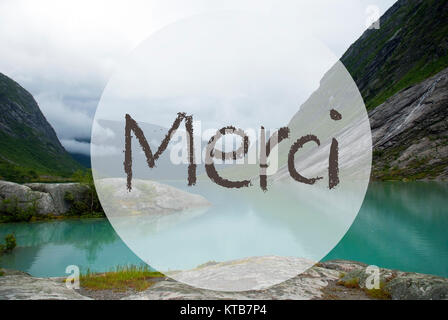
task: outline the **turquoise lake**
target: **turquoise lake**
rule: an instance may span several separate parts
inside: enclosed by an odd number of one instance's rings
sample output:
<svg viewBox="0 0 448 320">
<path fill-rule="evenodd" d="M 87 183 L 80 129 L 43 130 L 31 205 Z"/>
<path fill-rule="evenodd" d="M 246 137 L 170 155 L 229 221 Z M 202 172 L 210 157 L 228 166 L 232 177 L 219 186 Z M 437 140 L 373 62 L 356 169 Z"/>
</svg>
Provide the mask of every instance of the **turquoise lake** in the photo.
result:
<svg viewBox="0 0 448 320">
<path fill-rule="evenodd" d="M 435 182 L 414 182 L 410 183 L 390 182 L 386 183 L 372 183 L 369 188 L 363 205 L 354 223 L 346 235 L 323 260 L 344 259 L 359 261 L 377 266 L 408 271 L 426 273 L 448 277 L 448 184 Z M 12 254 L 3 255 L 0 259 L 0 266 L 25 271 L 35 276 L 64 276 L 67 265 L 78 265 L 82 270 L 107 271 L 118 265 L 137 264 L 144 263 L 123 243 L 106 218 L 35 223 L 0 224 L 0 236 L 2 240 L 6 234 L 13 232 L 16 236 L 18 245 Z"/>
</svg>

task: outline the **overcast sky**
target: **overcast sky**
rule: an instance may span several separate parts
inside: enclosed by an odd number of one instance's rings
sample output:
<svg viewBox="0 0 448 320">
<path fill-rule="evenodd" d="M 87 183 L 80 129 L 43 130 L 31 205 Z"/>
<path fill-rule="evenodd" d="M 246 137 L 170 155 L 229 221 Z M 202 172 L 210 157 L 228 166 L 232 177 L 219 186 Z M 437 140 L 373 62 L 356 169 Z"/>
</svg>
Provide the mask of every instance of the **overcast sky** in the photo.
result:
<svg viewBox="0 0 448 320">
<path fill-rule="evenodd" d="M 133 0 L 122 1 L 114 0 L 0 0 L 0 71 L 17 81 L 34 95 L 48 121 L 53 125 L 66 150 L 88 154 L 89 145 L 74 140 L 89 138 L 92 119 L 103 90 L 115 69 L 132 51 L 138 45 L 154 32 L 176 20 L 200 13 L 223 10 L 234 10 L 259 11 L 265 13 L 273 12 L 294 18 L 311 31 L 339 58 L 366 28 L 366 24 L 375 14 L 376 7 L 382 15 L 396 0 L 225 0 Z"/>
</svg>

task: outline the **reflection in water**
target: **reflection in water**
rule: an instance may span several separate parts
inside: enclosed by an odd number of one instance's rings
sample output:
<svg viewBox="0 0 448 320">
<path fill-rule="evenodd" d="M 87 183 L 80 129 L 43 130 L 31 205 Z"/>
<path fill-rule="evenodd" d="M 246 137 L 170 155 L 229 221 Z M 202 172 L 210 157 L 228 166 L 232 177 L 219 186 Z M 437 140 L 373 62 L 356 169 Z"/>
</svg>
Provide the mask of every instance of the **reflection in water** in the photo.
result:
<svg viewBox="0 0 448 320">
<path fill-rule="evenodd" d="M 301 269 L 291 265 L 291 270 L 283 270 L 285 274 L 293 276 L 304 271 L 322 258 L 336 245 L 346 232 L 353 221 L 362 201 L 357 190 L 358 197 L 351 195 L 347 196 L 348 185 L 334 192 L 296 183 L 273 185 L 268 193 L 264 193 L 259 189 L 230 190 L 223 194 L 222 188 L 217 188 L 209 183 L 201 181 L 200 185 L 189 189 L 204 196 L 214 205 L 206 208 L 184 211 L 178 214 L 158 216 L 153 214 L 130 216 L 109 216 L 111 223 L 125 242 L 139 257 L 148 262 L 155 268 L 165 272 L 169 270 L 188 270 L 210 261 L 229 261 L 254 257 L 277 256 L 302 258 L 309 263 L 300 263 Z M 180 184 L 170 181 L 174 186 L 187 188 L 184 181 Z"/>
<path fill-rule="evenodd" d="M 448 276 L 448 210 L 445 204 L 448 196 L 448 184 L 435 182 L 401 183 L 371 183 L 365 201 L 357 218 L 349 231 L 343 239 L 325 259 L 345 259 L 354 260 L 389 268 Z M 12 231 L 16 234 L 18 245 L 13 254 L 5 255 L 0 258 L 0 266 L 26 271 L 37 276 L 63 276 L 67 265 L 75 264 L 84 269 L 89 268 L 96 271 L 105 271 L 117 265 L 142 263 L 140 259 L 132 253 L 120 239 L 107 220 L 98 220 L 71 220 L 56 222 L 6 224 L 0 225 L 0 238 Z M 276 229 L 276 220 L 248 213 L 241 215 L 239 228 L 253 228 L 255 224 L 271 225 L 270 232 Z M 300 237 L 291 232 L 299 226 L 299 220 L 296 226 L 291 225 L 289 231 L 278 237 L 283 241 Z M 220 215 L 212 212 L 209 216 L 210 221 L 218 221 Z M 270 244 L 260 235 L 258 239 L 268 249 Z M 231 246 L 232 250 L 244 250 L 244 243 L 239 246 Z M 279 210 L 278 220 L 284 219 L 283 212 Z M 185 259 L 183 253 L 179 251 L 179 259 Z M 197 239 L 201 241 L 201 234 L 196 234 Z M 277 228 L 279 233 L 286 230 Z M 194 220 L 185 223 L 194 224 Z M 228 252 L 229 256 L 236 253 Z"/>
<path fill-rule="evenodd" d="M 87 219 L 85 220 L 71 220 L 52 222 L 26 223 L 17 223 L 0 225 L 0 238 L 13 231 L 17 239 L 18 246 L 12 254 L 5 255 L 0 258 L 0 265 L 3 267 L 17 269 L 28 272 L 36 276 L 61 276 L 65 274 L 65 268 L 69 265 L 77 265 L 83 270 L 90 269 L 96 271 L 105 271 L 116 265 L 129 263 L 138 264 L 143 263 L 124 244 L 117 235 L 106 219 Z"/>
<path fill-rule="evenodd" d="M 448 184 L 440 182 L 423 182 L 405 183 L 392 182 L 388 183 L 372 183 L 369 188 L 361 211 L 351 228 L 343 239 L 325 259 L 348 259 L 400 270 L 434 274 L 448 277 L 448 208 L 445 203 L 448 198 Z"/>
</svg>

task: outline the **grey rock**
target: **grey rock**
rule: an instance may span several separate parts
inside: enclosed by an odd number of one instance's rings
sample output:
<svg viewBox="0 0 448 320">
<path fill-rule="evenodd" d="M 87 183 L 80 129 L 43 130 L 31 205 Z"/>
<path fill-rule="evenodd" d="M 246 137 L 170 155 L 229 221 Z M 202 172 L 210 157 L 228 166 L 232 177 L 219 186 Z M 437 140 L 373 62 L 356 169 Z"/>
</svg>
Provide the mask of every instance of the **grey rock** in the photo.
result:
<svg viewBox="0 0 448 320">
<path fill-rule="evenodd" d="M 218 299 L 235 300 L 239 299 L 250 300 L 306 300 L 323 298 L 323 290 L 329 283 L 337 280 L 339 276 L 339 271 L 319 267 L 315 266 L 300 275 L 271 287 L 267 289 L 236 292 L 215 291 L 203 289 L 199 289 L 170 279 L 158 282 L 145 291 L 125 298 L 123 300 L 178 300 L 182 299 L 189 300 L 201 300 Z M 218 268 L 220 264 L 212 266 Z M 224 268 L 228 265 L 223 264 Z"/>
<path fill-rule="evenodd" d="M 212 290 L 227 291 L 241 291 L 260 290 L 268 288 L 281 283 L 288 279 L 295 277 L 298 274 L 306 271 L 316 263 L 313 261 L 301 258 L 272 256 L 263 256 L 261 257 L 253 257 L 222 262 L 213 264 L 207 263 L 193 269 L 180 271 L 164 272 L 164 274 L 173 279 L 196 287 Z"/>
<path fill-rule="evenodd" d="M 199 195 L 186 192 L 171 186 L 148 180 L 133 179 L 132 191 L 128 192 L 126 185 L 126 179 L 122 178 L 109 178 L 96 181 L 96 188 L 102 202 L 103 207 L 109 216 L 119 216 L 123 215 L 128 216 L 130 211 L 135 214 L 148 213 L 154 215 L 172 213 L 195 208 L 207 207 L 211 204 L 203 197 Z"/>
<path fill-rule="evenodd" d="M 397 300 L 448 300 L 448 280 L 444 278 L 419 274 L 410 273 L 406 274 L 399 273 L 396 277 L 388 282 L 385 288 L 387 290 L 391 293 L 392 299 Z"/>
<path fill-rule="evenodd" d="M 201 300 L 214 299 L 264 299 L 293 300 L 326 299 L 325 293 L 330 286 L 340 286 L 336 283 L 357 279 L 361 289 L 366 288 L 366 281 L 370 273 L 366 272 L 367 265 L 353 261 L 335 260 L 317 264 L 303 273 L 291 279 L 264 290 L 237 292 L 221 292 L 195 288 L 169 279 L 159 282 L 143 292 L 126 297 L 125 300 L 162 300 L 179 299 L 192 300 L 197 299 Z M 380 281 L 382 285 L 381 289 L 389 295 L 391 299 L 400 300 L 431 299 L 448 299 L 448 279 L 424 274 L 410 273 L 380 268 Z M 370 298 L 360 289 L 348 289 L 353 291 L 357 291 L 357 295 L 350 295 L 350 297 L 362 299 Z M 334 292 L 342 292 L 342 296 L 333 298 L 343 298 L 348 293 L 343 291 L 343 286 Z"/>
<path fill-rule="evenodd" d="M 0 277 L 0 300 L 90 300 L 90 298 L 78 294 L 75 290 L 67 288 L 64 281 L 59 278 L 36 278 L 22 272 L 4 270 L 5 274 Z"/>
<path fill-rule="evenodd" d="M 203 300 L 218 299 L 235 300 L 239 299 L 252 300 L 298 300 L 321 299 L 344 299 L 348 297 L 352 299 L 367 299 L 372 298 L 365 294 L 366 280 L 369 275 L 366 271 L 366 264 L 351 261 L 335 260 L 317 264 L 300 274 L 288 280 L 263 290 L 256 290 L 237 292 L 214 291 L 196 288 L 168 278 L 158 281 L 147 290 L 124 297 L 123 300 Z M 391 299 L 400 300 L 430 300 L 448 299 L 448 279 L 435 276 L 380 268 L 380 274 L 381 290 L 387 293 Z M 74 290 L 66 288 L 63 278 L 35 278 L 23 272 L 11 270 L 2 270 L 5 274 L 0 277 L 0 300 L 19 299 L 68 299 L 73 300 L 88 299 Z M 355 279 L 361 289 L 346 289 L 339 283 Z M 228 264 L 215 263 L 206 265 L 201 268 L 214 268 Z M 330 297 L 326 295 L 331 288 L 335 289 Z"/>
<path fill-rule="evenodd" d="M 448 180 L 448 67 L 434 76 L 422 82 L 404 89 L 390 98 L 384 103 L 369 112 L 373 149 L 372 177 L 377 180 L 437 180 L 444 181 Z M 301 108 L 301 112 L 316 112 L 313 106 L 318 104 L 313 101 L 321 95 L 325 97 L 332 88 L 327 83 L 329 77 L 327 74 L 322 81 L 321 86 Z M 309 167 L 319 162 L 308 153 L 306 159 L 296 160 L 296 167 Z M 288 177 L 288 170 L 285 166 L 279 170 L 279 177 Z M 289 127 L 297 126 L 299 112 L 290 123 Z M 355 154 L 349 159 L 361 161 L 361 157 Z M 360 137 L 355 143 L 359 145 L 363 141 Z M 340 169 L 344 166 L 346 162 L 340 162 Z M 350 135 L 355 135 L 357 130 L 353 130 Z M 305 126 L 301 123 L 300 128 Z M 356 172 L 355 168 L 350 169 Z"/>
<path fill-rule="evenodd" d="M 448 279 L 431 275 L 406 272 L 381 268 L 380 269 L 380 290 L 384 293 L 390 296 L 391 299 L 398 300 L 444 300 L 448 299 Z M 346 272 L 342 272 L 343 276 L 340 280 L 342 283 L 356 281 L 360 288 L 366 288 L 368 279 L 371 274 L 366 272 L 366 266 L 360 265 L 357 267 L 352 268 Z"/>
<path fill-rule="evenodd" d="M 398 93 L 369 113 L 372 131 L 373 146 L 375 151 L 374 156 L 374 177 L 379 178 L 390 176 L 399 178 L 414 177 L 418 179 L 435 179 L 444 180 L 448 175 L 448 165 L 446 161 L 448 157 L 448 68 L 433 77 Z"/>
<path fill-rule="evenodd" d="M 0 180 L 0 200 L 9 199 L 13 201 L 17 201 L 20 208 L 25 209 L 29 208 L 31 206 L 36 205 L 36 214 L 52 214 L 57 215 L 66 214 L 70 208 L 70 203 L 64 199 L 66 193 L 69 192 L 73 195 L 74 200 L 78 201 L 82 201 L 86 199 L 86 195 L 89 190 L 89 187 L 78 183 L 53 183 L 49 184 L 39 183 L 34 183 L 23 185 L 11 182 Z"/>
<path fill-rule="evenodd" d="M 70 204 L 65 199 L 66 193 L 70 193 L 75 201 L 84 201 L 87 199 L 87 195 L 90 190 L 88 186 L 77 183 L 53 183 L 49 184 L 45 183 L 31 183 L 29 184 L 25 184 L 25 186 L 29 187 L 31 190 L 44 193 L 49 195 L 53 202 L 55 209 L 55 213 L 62 214 L 67 213 L 70 209 Z"/>
<path fill-rule="evenodd" d="M 50 194 L 43 192 L 38 191 L 34 191 L 27 186 L 5 181 L 0 181 L 0 200 L 9 199 L 13 201 L 17 201 L 18 206 L 23 209 L 27 209 L 31 206 L 36 205 L 36 212 L 39 214 L 43 214 L 56 213 L 57 211 L 52 198 Z"/>
</svg>

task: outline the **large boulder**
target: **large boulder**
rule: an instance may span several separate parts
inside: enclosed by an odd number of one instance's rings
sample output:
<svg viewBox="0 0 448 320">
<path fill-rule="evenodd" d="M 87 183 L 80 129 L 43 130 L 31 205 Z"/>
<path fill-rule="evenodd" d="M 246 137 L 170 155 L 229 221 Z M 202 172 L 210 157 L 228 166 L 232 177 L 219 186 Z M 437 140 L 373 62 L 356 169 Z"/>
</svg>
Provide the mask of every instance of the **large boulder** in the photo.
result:
<svg viewBox="0 0 448 320">
<path fill-rule="evenodd" d="M 88 195 L 89 187 L 78 183 L 32 183 L 23 185 L 11 182 L 0 180 L 0 200 L 17 201 L 17 205 L 22 209 L 27 209 L 35 205 L 35 214 L 51 214 L 58 215 L 65 214 L 69 211 L 73 201 L 86 201 Z M 66 198 L 67 194 L 71 197 L 72 201 L 67 201 Z"/>
<path fill-rule="evenodd" d="M 448 279 L 436 276 L 388 269 L 382 268 L 378 268 L 380 288 L 378 291 L 383 297 L 387 297 L 394 300 L 448 300 Z M 352 263 L 351 268 L 345 270 L 340 267 L 346 264 L 344 261 L 337 261 L 332 264 L 337 269 L 341 270 L 341 278 L 339 281 L 342 285 L 349 284 L 352 286 L 356 286 L 362 289 L 366 289 L 366 284 L 371 273 L 366 272 L 367 265 Z"/>
<path fill-rule="evenodd" d="M 70 209 L 71 203 L 66 200 L 66 196 L 68 195 L 75 201 L 87 201 L 88 194 L 89 190 L 88 186 L 77 183 L 30 183 L 25 185 L 25 186 L 36 192 L 39 192 L 47 194 L 51 197 L 55 209 L 55 213 L 59 214 L 63 214 L 67 213 Z"/>
<path fill-rule="evenodd" d="M 44 192 L 31 190 L 31 188 L 27 186 L 5 181 L 0 181 L 0 200 L 18 201 L 17 202 L 18 207 L 25 210 L 30 207 L 35 206 L 37 214 L 43 214 L 58 213 L 54 203 L 53 199 L 50 194 Z"/>
<path fill-rule="evenodd" d="M 96 189 L 102 201 L 103 208 L 107 211 L 108 216 L 128 216 L 131 211 L 134 215 L 141 214 L 162 215 L 185 211 L 190 209 L 206 207 L 212 205 L 205 198 L 200 195 L 189 193 L 168 185 L 149 180 L 133 179 L 132 190 L 130 193 L 126 187 L 126 179 L 122 178 L 109 178 L 96 181 Z"/>
</svg>

